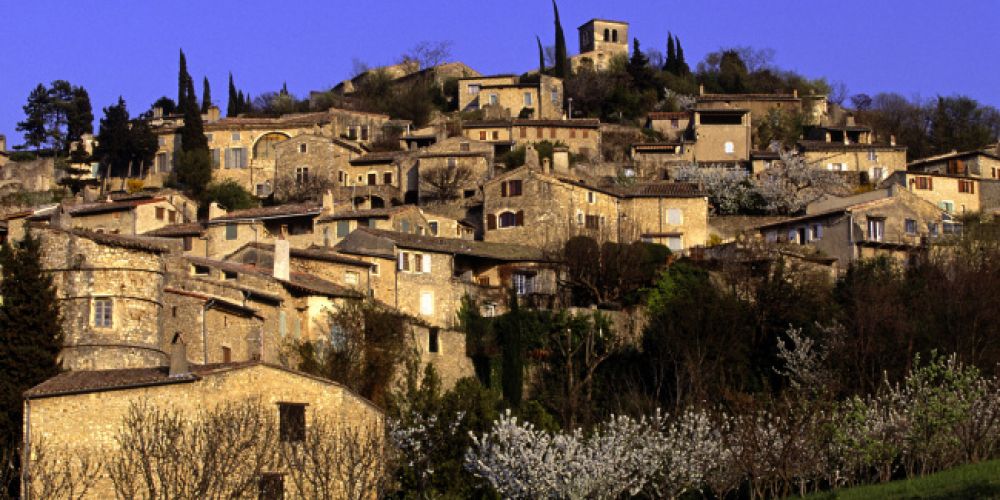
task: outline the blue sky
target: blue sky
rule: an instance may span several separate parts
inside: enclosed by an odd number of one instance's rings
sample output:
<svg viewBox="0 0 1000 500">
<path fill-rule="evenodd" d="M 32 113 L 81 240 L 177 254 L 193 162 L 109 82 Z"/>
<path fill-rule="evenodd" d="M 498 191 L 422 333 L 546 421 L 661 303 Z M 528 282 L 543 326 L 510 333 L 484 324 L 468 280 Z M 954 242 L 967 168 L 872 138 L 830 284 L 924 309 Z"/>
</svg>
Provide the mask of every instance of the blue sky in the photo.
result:
<svg viewBox="0 0 1000 500">
<path fill-rule="evenodd" d="M 0 44 L 0 134 L 7 135 L 9 145 L 22 142 L 15 130 L 26 96 L 36 84 L 62 78 L 89 89 L 96 114 L 123 95 L 133 115 L 145 109 L 160 95 L 176 96 L 177 49 L 183 47 L 199 94 L 202 75 L 209 77 L 216 103 L 225 106 L 227 74 L 231 69 L 239 87 L 254 94 L 278 89 L 286 80 L 290 91 L 300 96 L 347 78 L 355 58 L 373 64 L 389 63 L 418 41 L 451 40 L 453 57 L 484 73 L 519 72 L 537 65 L 536 33 L 547 44 L 553 44 L 552 12 L 549 0 L 509 0 L 500 4 L 438 0 L 349 2 L 300 0 L 295 2 L 95 0 L 72 2 L 4 0 Z M 1000 34 L 995 26 L 1000 2 L 959 0 L 947 2 L 882 0 L 841 0 L 837 2 L 729 0 L 562 0 L 560 8 L 570 53 L 577 53 L 576 27 L 592 17 L 626 20 L 644 48 L 663 48 L 669 30 L 680 36 L 690 64 L 717 48 L 740 45 L 774 49 L 777 66 L 846 83 L 850 93 L 895 91 L 907 96 L 964 95 L 1000 107 Z"/>
</svg>

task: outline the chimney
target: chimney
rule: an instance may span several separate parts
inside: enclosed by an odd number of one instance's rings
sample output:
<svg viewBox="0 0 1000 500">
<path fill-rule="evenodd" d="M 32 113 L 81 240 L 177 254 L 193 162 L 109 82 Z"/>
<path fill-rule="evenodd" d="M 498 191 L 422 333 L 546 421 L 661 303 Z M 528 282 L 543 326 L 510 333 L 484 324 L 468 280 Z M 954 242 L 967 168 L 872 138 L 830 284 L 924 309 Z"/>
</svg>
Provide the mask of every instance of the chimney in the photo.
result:
<svg viewBox="0 0 1000 500">
<path fill-rule="evenodd" d="M 218 121 L 221 117 L 221 112 L 218 107 L 213 105 L 214 106 L 210 106 L 206 113 L 202 116 L 205 123 L 210 123 Z"/>
<path fill-rule="evenodd" d="M 169 367 L 168 376 L 171 378 L 187 376 L 191 373 L 186 353 L 186 346 L 179 333 L 176 333 L 172 342 L 169 360 Z"/>
<path fill-rule="evenodd" d="M 209 206 L 208 215 L 208 219 L 214 219 L 220 217 L 225 216 L 227 212 L 216 202 L 211 202 Z"/>
<path fill-rule="evenodd" d="M 798 94 L 797 89 L 793 89 L 793 90 L 792 94 L 794 98 L 798 98 Z"/>
<path fill-rule="evenodd" d="M 327 215 L 333 214 L 335 211 L 335 205 L 334 196 L 331 190 L 327 189 L 324 193 L 322 197 L 322 208 L 321 210 L 322 214 Z"/>
<path fill-rule="evenodd" d="M 705 95 L 704 86 L 705 85 L 701 84 L 699 86 L 699 95 L 701 96 Z"/>
<path fill-rule="evenodd" d="M 162 111 L 164 111 L 162 107 L 157 106 L 153 108 L 153 118 L 155 119 L 159 119 L 163 118 L 164 112 Z"/>
<path fill-rule="evenodd" d="M 896 146 L 896 136 L 893 134 L 890 135 L 890 141 L 889 139 L 890 146 Z"/>
<path fill-rule="evenodd" d="M 849 114 L 846 118 L 846 126 L 850 127 L 856 125 L 854 116 Z"/>
<path fill-rule="evenodd" d="M 287 237 L 287 226 L 282 224 L 280 234 L 274 245 L 273 270 L 273 277 L 280 280 L 287 281 L 290 279 L 290 246 Z"/>
<path fill-rule="evenodd" d="M 553 148 L 553 166 L 552 164 L 553 171 L 567 173 L 569 172 L 569 150 L 565 147 L 558 146 Z"/>
</svg>

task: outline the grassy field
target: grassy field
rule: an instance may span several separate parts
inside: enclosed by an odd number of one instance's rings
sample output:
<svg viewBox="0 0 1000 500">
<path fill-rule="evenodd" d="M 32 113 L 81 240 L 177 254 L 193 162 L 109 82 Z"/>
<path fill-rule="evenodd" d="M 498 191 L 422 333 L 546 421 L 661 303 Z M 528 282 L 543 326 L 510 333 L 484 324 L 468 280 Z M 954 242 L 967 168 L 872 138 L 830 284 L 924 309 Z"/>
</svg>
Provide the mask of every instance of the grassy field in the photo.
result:
<svg viewBox="0 0 1000 500">
<path fill-rule="evenodd" d="M 921 478 L 910 480 L 902 480 L 878 485 L 864 486 L 813 495 L 806 497 L 812 500 L 906 499 L 962 500 L 969 499 L 1000 499 L 1000 459 L 978 464 L 959 467 Z"/>
</svg>

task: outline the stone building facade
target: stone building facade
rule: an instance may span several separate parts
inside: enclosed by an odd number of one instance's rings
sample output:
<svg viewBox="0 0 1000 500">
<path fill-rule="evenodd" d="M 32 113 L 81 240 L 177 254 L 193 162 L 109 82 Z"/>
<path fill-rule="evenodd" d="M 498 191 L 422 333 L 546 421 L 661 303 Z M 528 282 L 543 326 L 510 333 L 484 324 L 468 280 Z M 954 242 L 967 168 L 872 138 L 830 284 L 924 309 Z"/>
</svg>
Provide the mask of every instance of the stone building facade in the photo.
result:
<svg viewBox="0 0 1000 500">
<path fill-rule="evenodd" d="M 884 187 L 893 185 L 909 191 L 918 197 L 931 203 L 947 213 L 955 216 L 973 213 L 991 212 L 1000 207 L 1000 179 L 995 179 L 939 173 L 931 171 L 896 171 L 880 184 Z"/>
<path fill-rule="evenodd" d="M 540 75 L 537 82 L 522 82 L 517 75 L 497 75 L 493 76 L 462 78 L 458 80 L 459 90 L 459 111 L 473 111 L 490 107 L 502 110 L 501 114 L 507 117 L 514 117 L 544 119 L 561 119 L 563 115 L 563 83 L 561 79 L 545 75 Z"/>
<path fill-rule="evenodd" d="M 607 20 L 594 18 L 578 27 L 579 45 L 579 54 L 570 57 L 569 61 L 572 69 L 577 72 L 581 67 L 603 72 L 609 68 L 612 60 L 617 57 L 622 58 L 627 58 L 629 53 L 628 22 Z"/>
<path fill-rule="evenodd" d="M 749 161 L 752 144 L 752 123 L 750 111 L 743 109 L 719 109 L 697 108 L 693 111 L 691 126 L 691 137 L 695 143 L 691 146 L 693 159 L 700 163 L 733 163 Z"/>
<path fill-rule="evenodd" d="M 261 197 L 268 196 L 276 189 L 293 190 L 302 185 L 325 185 L 331 187 L 338 186 L 338 173 L 348 167 L 350 160 L 361 156 L 366 152 L 359 144 L 337 138 L 314 134 L 302 134 L 280 142 L 273 146 L 275 162 L 274 178 L 257 184 L 255 188 L 255 194 Z"/>
<path fill-rule="evenodd" d="M 849 122 L 844 126 L 815 128 L 811 139 L 797 141 L 797 150 L 809 164 L 832 171 L 844 172 L 852 176 L 855 183 L 866 184 L 877 184 L 897 171 L 906 170 L 906 147 L 895 143 L 895 139 L 891 137 L 888 143 L 875 143 L 871 128 L 864 126 L 857 126 Z"/>
<path fill-rule="evenodd" d="M 601 150 L 600 122 L 596 119 L 530 120 L 517 119 L 508 121 L 487 120 L 481 121 L 468 121 L 463 123 L 463 136 L 474 141 L 483 141 L 500 146 L 506 146 L 506 150 L 512 148 L 546 141 L 554 144 L 558 143 L 569 148 L 569 151 L 590 161 L 598 160 Z"/>
<path fill-rule="evenodd" d="M 158 196 L 139 195 L 122 197 L 112 200 L 89 203 L 63 204 L 59 216 L 62 220 L 60 224 L 96 232 L 116 234 L 135 235 L 151 232 L 169 225 L 187 223 L 195 221 L 197 216 L 197 203 L 185 196 L 178 193 L 171 193 Z"/>
<path fill-rule="evenodd" d="M 1000 156 L 993 150 L 986 149 L 962 152 L 953 152 L 921 159 L 909 163 L 906 167 L 908 171 L 924 173 L 952 175 L 988 179 L 1000 179 Z"/>
<path fill-rule="evenodd" d="M 300 408 L 303 415 L 305 433 L 310 433 L 314 421 L 320 418 L 342 425 L 365 429 L 382 425 L 383 413 L 370 402 L 337 383 L 270 364 L 251 362 L 191 366 L 182 370 L 172 370 L 164 366 L 98 371 L 73 371 L 60 374 L 27 391 L 25 395 L 25 447 L 30 458 L 34 459 L 35 444 L 43 440 L 48 451 L 69 457 L 78 452 L 90 453 L 103 458 L 113 457 L 121 448 L 117 438 L 124 419 L 135 404 L 143 402 L 162 410 L 168 409 L 189 417 L 225 405 L 254 401 L 273 414 L 274 422 L 282 428 L 291 425 L 288 407 Z M 113 498 L 117 495 L 106 471 L 102 470 L 87 498 Z M 284 478 L 282 491 L 275 494 L 296 498 L 295 482 Z M 263 472 L 281 477 L 288 470 L 277 467 Z M 34 474 L 30 459 L 26 472 L 29 478 Z"/>
</svg>

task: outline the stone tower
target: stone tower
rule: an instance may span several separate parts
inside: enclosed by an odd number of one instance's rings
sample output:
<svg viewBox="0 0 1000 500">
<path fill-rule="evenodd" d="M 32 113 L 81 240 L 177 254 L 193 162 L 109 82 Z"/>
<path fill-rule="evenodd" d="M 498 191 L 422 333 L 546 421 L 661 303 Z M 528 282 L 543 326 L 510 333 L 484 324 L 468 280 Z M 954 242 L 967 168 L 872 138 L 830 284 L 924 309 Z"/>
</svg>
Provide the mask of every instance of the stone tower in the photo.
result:
<svg viewBox="0 0 1000 500">
<path fill-rule="evenodd" d="M 628 23 L 620 21 L 604 20 L 595 18 L 585 23 L 578 28 L 580 53 L 601 52 L 611 55 L 623 54 L 627 55 L 629 43 L 628 34 Z"/>
</svg>

